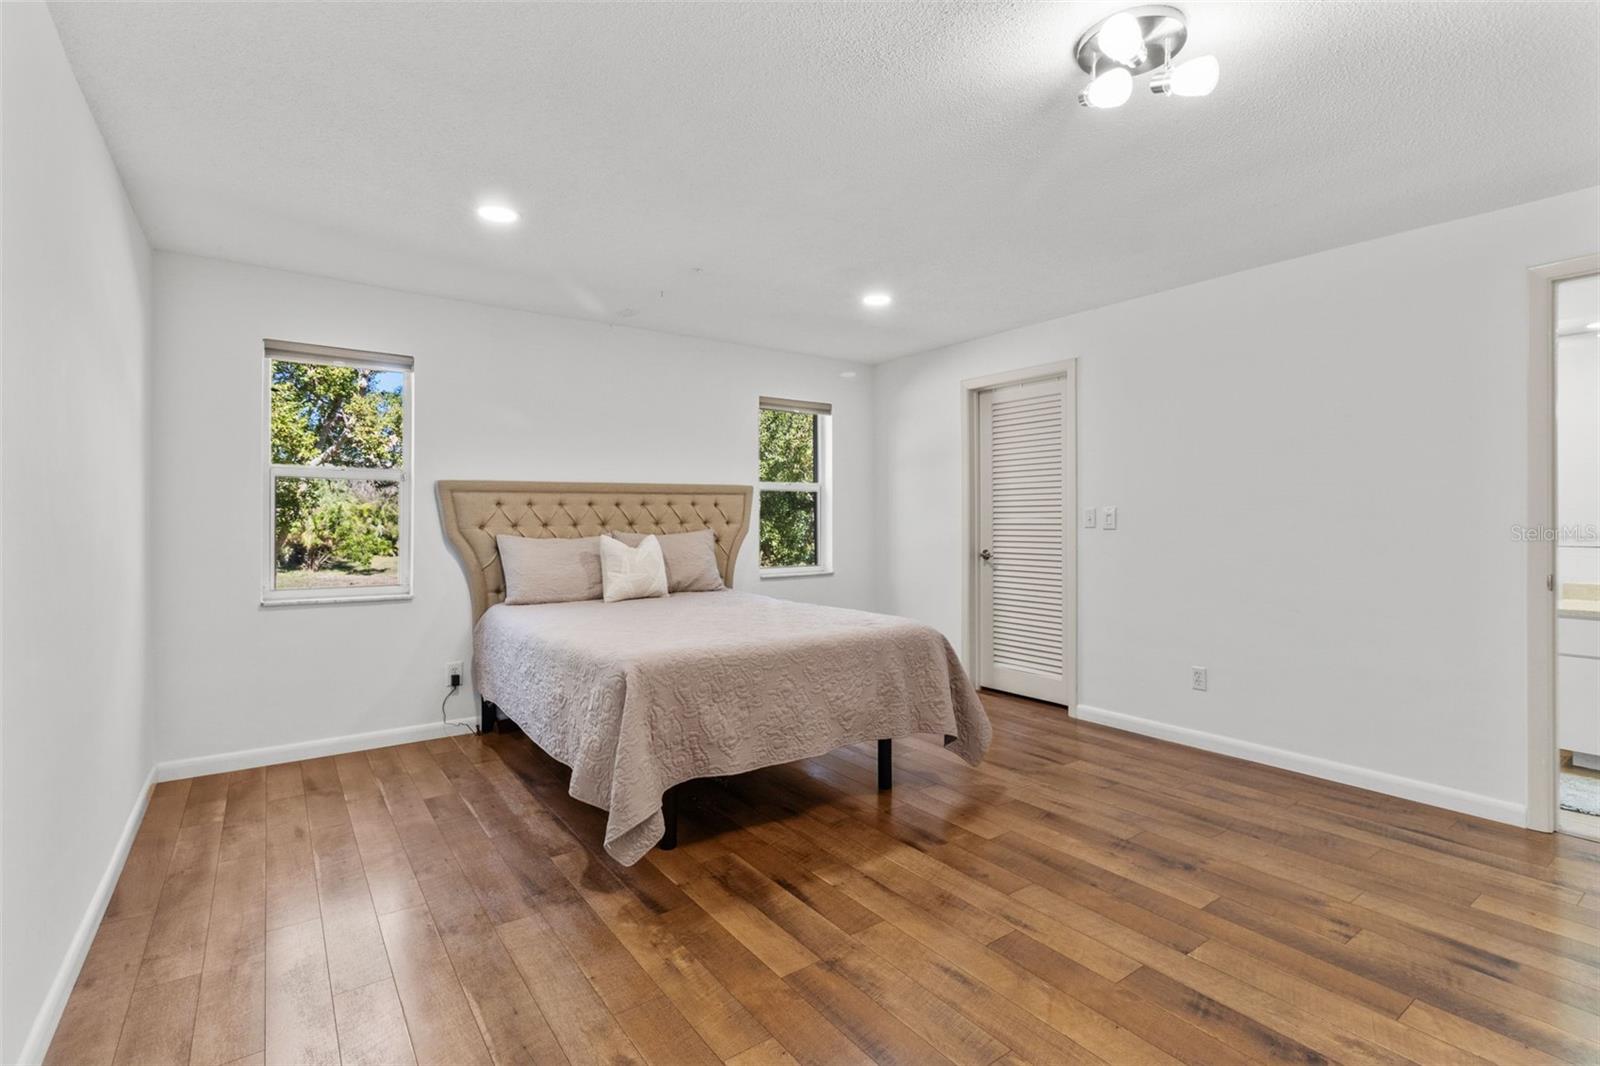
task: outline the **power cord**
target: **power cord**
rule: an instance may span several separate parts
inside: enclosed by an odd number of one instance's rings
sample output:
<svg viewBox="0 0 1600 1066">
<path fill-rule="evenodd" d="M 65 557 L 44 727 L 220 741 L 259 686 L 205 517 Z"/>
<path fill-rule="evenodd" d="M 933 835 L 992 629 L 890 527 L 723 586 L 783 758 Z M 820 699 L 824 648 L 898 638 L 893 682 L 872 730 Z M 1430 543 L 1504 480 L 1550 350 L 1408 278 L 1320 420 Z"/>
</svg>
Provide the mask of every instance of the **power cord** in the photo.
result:
<svg viewBox="0 0 1600 1066">
<path fill-rule="evenodd" d="M 451 671 L 449 687 L 442 701 L 440 710 L 442 723 L 447 727 L 454 725 L 466 729 L 469 735 L 481 735 L 481 729 L 477 726 L 470 723 L 453 723 L 449 721 L 446 710 L 449 699 L 459 691 L 462 685 L 462 677 L 459 671 Z"/>
</svg>

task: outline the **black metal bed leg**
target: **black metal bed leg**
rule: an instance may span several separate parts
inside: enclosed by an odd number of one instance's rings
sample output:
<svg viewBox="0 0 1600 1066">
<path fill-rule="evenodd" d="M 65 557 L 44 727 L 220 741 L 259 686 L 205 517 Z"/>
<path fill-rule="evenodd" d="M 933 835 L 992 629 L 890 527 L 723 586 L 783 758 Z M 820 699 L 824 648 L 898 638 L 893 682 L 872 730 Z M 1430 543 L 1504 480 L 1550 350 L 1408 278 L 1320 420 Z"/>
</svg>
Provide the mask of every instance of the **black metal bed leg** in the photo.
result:
<svg viewBox="0 0 1600 1066">
<path fill-rule="evenodd" d="M 879 739 L 878 744 L 878 787 L 880 791 L 888 791 L 892 789 L 893 778 L 892 739 Z"/>
<path fill-rule="evenodd" d="M 663 851 L 676 849 L 678 839 L 678 812 L 677 795 L 678 789 L 675 785 L 662 795 L 662 812 L 664 820 L 664 832 L 657 846 Z"/>
<path fill-rule="evenodd" d="M 480 734 L 487 735 L 495 733 L 497 725 L 497 709 L 494 703 L 480 698 Z"/>
</svg>

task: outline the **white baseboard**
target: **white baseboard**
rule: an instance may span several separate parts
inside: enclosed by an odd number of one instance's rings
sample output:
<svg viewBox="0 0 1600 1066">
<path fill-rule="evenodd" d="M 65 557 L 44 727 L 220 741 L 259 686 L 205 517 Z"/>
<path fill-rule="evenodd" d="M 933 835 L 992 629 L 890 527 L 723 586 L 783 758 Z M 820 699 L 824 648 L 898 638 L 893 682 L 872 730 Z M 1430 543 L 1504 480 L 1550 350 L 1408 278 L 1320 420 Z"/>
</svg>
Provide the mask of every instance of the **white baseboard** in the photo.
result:
<svg viewBox="0 0 1600 1066">
<path fill-rule="evenodd" d="M 1366 768 L 1082 704 L 1072 709 L 1075 716 L 1083 720 L 1208 751 L 1231 756 L 1520 827 L 1525 826 L 1525 805 L 1518 803 Z"/>
<path fill-rule="evenodd" d="M 20 1054 L 19 1062 L 31 1066 L 43 1060 L 110 900 L 146 810 L 157 779 L 156 770 L 152 767 L 133 806 L 103 874 L 31 1027 Z"/>
<path fill-rule="evenodd" d="M 461 734 L 463 726 L 477 726 L 478 718 L 474 716 L 398 728 L 161 762 L 156 767 L 157 780 L 166 781 L 258 767 L 421 741 Z"/>
</svg>

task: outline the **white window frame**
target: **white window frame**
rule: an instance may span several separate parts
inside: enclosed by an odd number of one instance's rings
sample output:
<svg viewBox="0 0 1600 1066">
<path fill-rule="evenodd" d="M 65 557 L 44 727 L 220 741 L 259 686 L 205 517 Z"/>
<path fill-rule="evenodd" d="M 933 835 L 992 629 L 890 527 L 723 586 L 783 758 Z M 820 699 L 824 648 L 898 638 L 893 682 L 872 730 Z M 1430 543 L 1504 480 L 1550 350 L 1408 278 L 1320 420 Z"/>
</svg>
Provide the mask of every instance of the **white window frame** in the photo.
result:
<svg viewBox="0 0 1600 1066">
<path fill-rule="evenodd" d="M 264 480 L 264 538 L 262 555 L 261 604 L 267 606 L 339 604 L 409 600 L 412 596 L 412 489 L 413 419 L 414 415 L 413 360 L 409 356 L 354 350 L 268 339 L 264 342 L 262 428 Z M 397 482 L 399 511 L 397 573 L 399 581 L 396 585 L 345 588 L 275 589 L 275 479 L 279 477 L 305 477 L 322 479 Z M 272 365 L 275 360 L 324 365 L 348 366 L 403 374 L 401 463 L 391 468 L 368 468 L 275 464 L 272 457 L 271 426 Z"/>
<path fill-rule="evenodd" d="M 833 574 L 832 528 L 832 406 L 828 403 L 791 400 L 762 396 L 759 400 L 758 410 L 778 410 L 817 416 L 816 449 L 816 465 L 818 480 L 814 482 L 757 482 L 755 495 L 758 571 L 760 580 L 827 575 Z M 808 566 L 766 567 L 759 565 L 760 499 L 763 491 L 815 492 L 817 501 L 817 564 Z"/>
</svg>

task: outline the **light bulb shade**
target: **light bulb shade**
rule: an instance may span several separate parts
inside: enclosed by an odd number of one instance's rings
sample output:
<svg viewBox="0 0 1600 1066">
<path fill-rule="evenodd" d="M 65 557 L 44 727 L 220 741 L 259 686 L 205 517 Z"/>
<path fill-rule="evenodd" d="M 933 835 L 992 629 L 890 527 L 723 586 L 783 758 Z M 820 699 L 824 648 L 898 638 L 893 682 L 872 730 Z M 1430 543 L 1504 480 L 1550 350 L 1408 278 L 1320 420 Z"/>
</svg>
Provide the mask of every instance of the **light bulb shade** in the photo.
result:
<svg viewBox="0 0 1600 1066">
<path fill-rule="evenodd" d="M 1111 17 L 1101 26 L 1096 35 L 1096 42 L 1104 55 L 1115 62 L 1130 67 L 1142 63 L 1146 55 L 1146 48 L 1143 30 L 1138 20 L 1131 13 L 1123 12 Z"/>
<path fill-rule="evenodd" d="M 1098 76 L 1080 93 L 1079 100 L 1083 106 L 1103 109 L 1119 107 L 1130 98 L 1132 91 L 1132 76 L 1126 68 L 1116 67 Z"/>
<path fill-rule="evenodd" d="M 1167 94 L 1185 97 L 1202 97 L 1210 94 L 1218 83 L 1220 71 L 1217 59 L 1212 56 L 1203 56 L 1182 63 L 1170 70 L 1161 72 L 1152 79 L 1151 90 L 1158 94 Z"/>
<path fill-rule="evenodd" d="M 1189 34 L 1184 14 L 1176 8 L 1160 4 L 1144 4 L 1111 15 L 1089 26 L 1076 41 L 1073 54 L 1078 66 L 1091 78 L 1114 66 L 1124 66 L 1136 77 L 1167 66 L 1182 50 Z"/>
</svg>

